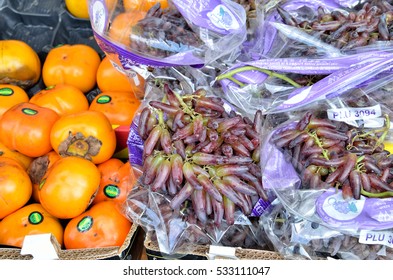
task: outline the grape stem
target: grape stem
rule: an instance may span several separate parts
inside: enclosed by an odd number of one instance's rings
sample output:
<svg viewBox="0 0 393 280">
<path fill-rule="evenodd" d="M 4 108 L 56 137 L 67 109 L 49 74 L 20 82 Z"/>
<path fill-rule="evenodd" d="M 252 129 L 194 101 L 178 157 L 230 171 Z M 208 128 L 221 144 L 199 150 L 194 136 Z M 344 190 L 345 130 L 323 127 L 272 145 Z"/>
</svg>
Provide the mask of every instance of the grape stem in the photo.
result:
<svg viewBox="0 0 393 280">
<path fill-rule="evenodd" d="M 314 139 L 314 143 L 319 147 L 322 149 L 322 154 L 323 156 L 326 160 L 330 160 L 329 159 L 328 151 L 327 150 L 323 148 L 323 144 L 319 138 L 315 131 L 313 131 L 308 133 L 310 137 L 312 137 Z"/>
<path fill-rule="evenodd" d="M 301 88 L 301 85 L 297 83 L 293 80 L 286 76 L 269 70 L 256 67 L 252 66 L 243 66 L 217 76 L 216 80 L 219 81 L 224 79 L 228 79 L 235 83 L 241 87 L 242 87 L 246 85 L 235 78 L 233 76 L 239 73 L 246 71 L 251 71 L 253 70 L 261 72 L 266 74 L 271 77 L 275 77 L 285 81 L 293 86 L 297 88 Z"/>
<path fill-rule="evenodd" d="M 365 191 L 362 187 L 361 192 L 361 194 L 367 197 L 374 198 L 380 198 L 393 197 L 393 191 L 388 191 L 377 193 L 373 193 Z"/>
<path fill-rule="evenodd" d="M 183 112 L 191 116 L 192 119 L 195 118 L 195 114 L 183 100 L 182 98 L 179 94 L 175 93 L 175 95 L 179 102 L 181 107 L 182 107 Z"/>
<path fill-rule="evenodd" d="M 390 119 L 388 115 L 389 114 L 385 114 L 385 125 L 383 128 L 369 131 L 362 134 L 358 134 L 354 136 L 350 144 L 349 143 L 347 148 L 350 149 L 353 147 L 353 143 L 360 138 L 361 139 L 371 135 L 371 134 L 378 135 L 376 134 L 382 132 L 382 136 L 376 138 L 378 139 L 374 146 L 374 150 L 380 146 L 384 141 L 390 128 Z"/>
<path fill-rule="evenodd" d="M 158 119 L 159 125 L 162 125 L 160 126 L 165 127 L 165 123 L 163 115 L 163 112 L 160 110 L 156 110 L 157 116 L 158 114 Z"/>
</svg>

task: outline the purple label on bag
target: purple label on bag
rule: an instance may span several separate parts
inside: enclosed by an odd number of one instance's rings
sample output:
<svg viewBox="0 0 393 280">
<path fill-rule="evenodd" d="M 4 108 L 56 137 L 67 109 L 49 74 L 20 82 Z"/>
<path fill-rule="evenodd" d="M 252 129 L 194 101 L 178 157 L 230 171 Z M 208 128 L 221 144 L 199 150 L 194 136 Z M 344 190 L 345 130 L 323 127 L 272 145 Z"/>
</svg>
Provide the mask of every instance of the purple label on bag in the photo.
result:
<svg viewBox="0 0 393 280">
<path fill-rule="evenodd" d="M 205 28 L 223 35 L 231 33 L 236 33 L 243 30 L 245 24 L 242 20 L 232 8 L 231 6 L 236 5 L 237 11 L 241 11 L 245 14 L 244 9 L 239 5 L 235 3 L 230 3 L 230 5 L 218 0 L 209 1 L 207 0 L 203 1 L 189 0 L 174 0 L 172 1 L 183 17 L 198 27 Z"/>
<path fill-rule="evenodd" d="M 331 98 L 336 97 L 364 82 L 369 80 L 372 77 L 378 74 L 391 69 L 393 61 L 393 55 L 391 55 L 386 59 L 382 60 L 378 60 L 374 62 L 365 64 L 358 64 L 347 69 L 337 71 L 328 76 L 311 86 L 297 89 L 291 93 L 286 101 L 269 111 L 270 113 L 275 112 L 291 110 L 307 105 L 323 98 Z"/>
<path fill-rule="evenodd" d="M 359 65 L 380 60 L 385 60 L 393 55 L 388 53 L 375 51 L 375 52 L 360 53 L 358 54 L 333 58 L 310 59 L 306 58 L 281 58 L 265 59 L 251 62 L 239 63 L 222 74 L 230 73 L 232 71 L 238 71 L 242 68 L 248 66 L 256 67 L 256 68 L 274 71 L 293 73 L 308 75 L 328 75 L 333 73 L 333 72 L 346 69 L 355 65 Z M 234 78 L 245 84 L 261 84 L 269 75 L 257 70 L 245 70 L 233 75 Z M 219 82 L 224 89 L 230 84 L 235 86 L 237 85 L 228 79 L 224 79 Z"/>
<path fill-rule="evenodd" d="M 205 64 L 201 58 L 194 56 L 193 52 L 191 51 L 180 53 L 164 58 L 150 59 L 152 58 L 143 57 L 121 47 L 111 42 L 107 39 L 100 35 L 96 32 L 93 32 L 98 45 L 106 53 L 113 54 L 117 55 L 122 58 L 121 61 L 123 66 L 130 65 L 143 65 L 155 67 L 163 67 L 184 66 L 186 65 L 196 67 L 201 67 Z"/>
<path fill-rule="evenodd" d="M 129 153 L 129 160 L 131 165 L 137 165 L 142 166 L 143 164 L 143 156 L 144 142 L 140 136 L 138 132 L 138 128 L 137 123 L 140 117 L 136 117 L 133 121 L 130 127 L 130 130 L 127 141 L 127 145 Z"/>
<path fill-rule="evenodd" d="M 393 198 L 386 198 L 382 199 L 376 198 L 366 198 L 363 196 L 358 200 L 352 198 L 350 199 L 344 199 L 342 195 L 341 191 L 337 191 L 333 188 L 328 190 L 317 199 L 316 204 L 316 210 L 321 219 L 328 224 L 334 227 L 355 229 L 377 229 L 381 230 L 393 227 Z"/>
<path fill-rule="evenodd" d="M 255 205 L 252 211 L 250 216 L 253 217 L 258 217 L 262 215 L 267 208 L 271 205 L 271 201 L 264 201 L 263 199 L 259 199 L 257 203 Z"/>
</svg>

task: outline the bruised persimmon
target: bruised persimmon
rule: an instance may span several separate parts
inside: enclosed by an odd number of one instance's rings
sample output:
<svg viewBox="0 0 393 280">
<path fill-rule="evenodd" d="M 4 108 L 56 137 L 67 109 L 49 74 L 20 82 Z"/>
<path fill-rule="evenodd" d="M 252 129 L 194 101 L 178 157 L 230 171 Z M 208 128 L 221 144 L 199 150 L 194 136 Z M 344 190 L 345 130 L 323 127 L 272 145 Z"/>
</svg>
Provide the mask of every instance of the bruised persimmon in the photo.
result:
<svg viewBox="0 0 393 280">
<path fill-rule="evenodd" d="M 31 180 L 33 189 L 32 196 L 33 200 L 37 202 L 39 202 L 39 196 L 38 192 L 39 186 L 43 177 L 47 174 L 48 170 L 52 167 L 54 163 L 61 159 L 61 156 L 57 154 L 57 153 L 53 150 L 42 156 L 35 158 L 30 164 L 27 169 L 27 172 Z"/>
<path fill-rule="evenodd" d="M 23 41 L 17 40 L 0 40 L 0 84 L 14 84 L 27 89 L 37 83 L 41 75 L 41 62 L 38 55 L 32 47 Z"/>
</svg>

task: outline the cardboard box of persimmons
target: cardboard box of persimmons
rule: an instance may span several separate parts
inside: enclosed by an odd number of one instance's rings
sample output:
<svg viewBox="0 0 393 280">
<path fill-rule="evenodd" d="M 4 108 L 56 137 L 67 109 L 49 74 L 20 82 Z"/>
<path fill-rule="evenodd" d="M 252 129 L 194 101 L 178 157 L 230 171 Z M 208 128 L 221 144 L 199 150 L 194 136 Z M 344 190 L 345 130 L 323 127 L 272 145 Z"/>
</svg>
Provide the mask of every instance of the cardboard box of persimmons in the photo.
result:
<svg viewBox="0 0 393 280">
<path fill-rule="evenodd" d="M 0 259 L 29 259 L 33 258 L 54 259 L 137 259 L 140 253 L 132 251 L 138 227 L 122 213 L 122 205 L 135 180 L 134 172 L 130 167 L 129 163 L 113 157 L 102 162 L 94 163 L 90 160 L 74 156 L 61 156 L 52 150 L 44 155 L 32 159 L 18 152 L 9 150 L 5 145 L 1 144 L 0 153 Z M 4 135 L 3 116 L 0 120 L 0 135 Z"/>
<path fill-rule="evenodd" d="M 126 141 L 133 114 L 140 104 L 134 93 L 143 90 L 143 80 L 137 85 L 125 74 L 117 71 L 95 42 L 88 16 L 80 16 L 69 11 L 75 1 L 55 0 L 37 0 L 33 6 L 29 0 L 12 1 L 8 0 L 0 2 L 0 28 L 0 46 L 2 50 L 0 57 L 0 259 L 138 259 L 141 250 L 136 241 L 138 226 L 121 214 L 121 203 L 134 182 L 133 173 L 128 163 L 128 152 L 126 148 Z"/>
<path fill-rule="evenodd" d="M 34 252 L 23 250 L 36 244 L 36 251 L 41 252 L 52 244 L 57 254 L 48 258 L 71 259 L 82 259 L 133 258 L 132 246 L 137 227 L 121 212 L 121 206 L 135 181 L 134 174 L 129 164 L 124 137 L 127 133 L 128 124 L 116 121 L 117 113 L 126 111 L 114 109 L 108 111 L 99 105 L 120 106 L 127 111 L 125 121 L 131 122 L 134 112 L 138 107 L 139 102 L 131 91 L 109 93 L 102 91 L 94 100 L 89 101 L 85 93 L 89 91 L 78 88 L 76 84 L 69 84 L 58 83 L 54 80 L 44 83 L 53 85 L 37 91 L 31 97 L 26 93 L 28 81 L 18 83 L 19 76 L 10 83 L 10 74 L 7 80 L 0 80 L 0 259 L 22 259 L 34 257 Z M 20 49 L 25 58 L 30 56 L 32 62 L 36 64 L 36 76 L 51 77 L 50 71 L 44 73 L 33 50 L 24 41 L 12 40 L 0 40 L 3 56 L 10 50 Z M 85 45 L 65 45 L 52 50 L 68 53 L 86 51 L 94 55 L 94 50 Z M 96 64 L 86 70 L 96 72 L 105 61 L 96 54 Z M 50 52 L 43 66 L 48 62 L 56 62 L 56 56 L 62 55 Z M 133 100 L 131 109 L 121 102 L 127 98 Z M 50 238 L 45 241 L 37 237 L 41 234 L 50 234 Z M 66 67 L 57 63 L 48 66 L 49 68 Z M 120 102 L 100 102 L 113 98 Z M 32 237 L 25 245 L 26 236 Z M 19 57 L 13 57 L 10 61 L 17 61 Z"/>
<path fill-rule="evenodd" d="M 38 91 L 31 99 L 26 93 L 22 85 L 0 83 L 0 259 L 22 259 L 34 257 L 34 252 L 25 249 L 37 244 L 36 249 L 42 253 L 43 249 L 53 245 L 57 255 L 49 258 L 70 259 L 82 259 L 133 258 L 132 246 L 137 228 L 123 213 L 121 207 L 135 181 L 135 176 L 128 160 L 128 156 L 122 157 L 125 144 L 125 140 L 120 141 L 127 132 L 128 125 L 123 124 L 117 125 L 113 119 L 98 108 L 92 109 L 91 102 L 86 101 L 86 107 L 79 107 L 81 102 L 71 103 L 66 100 L 73 91 L 83 100 L 87 96 L 74 85 L 60 84 Z M 1 46 L 8 45 L 27 47 L 22 41 L 0 41 Z M 47 97 L 39 106 L 36 96 Z M 51 238 L 44 240 L 38 238 L 42 234 L 49 234 Z M 57 104 L 67 104 L 76 106 L 61 107 Z M 69 108 L 78 110 L 74 112 L 66 112 Z M 131 92 L 125 92 L 121 94 L 133 96 Z M 103 99 L 108 97 L 103 91 Z M 133 119 L 131 114 L 128 119 Z"/>
</svg>

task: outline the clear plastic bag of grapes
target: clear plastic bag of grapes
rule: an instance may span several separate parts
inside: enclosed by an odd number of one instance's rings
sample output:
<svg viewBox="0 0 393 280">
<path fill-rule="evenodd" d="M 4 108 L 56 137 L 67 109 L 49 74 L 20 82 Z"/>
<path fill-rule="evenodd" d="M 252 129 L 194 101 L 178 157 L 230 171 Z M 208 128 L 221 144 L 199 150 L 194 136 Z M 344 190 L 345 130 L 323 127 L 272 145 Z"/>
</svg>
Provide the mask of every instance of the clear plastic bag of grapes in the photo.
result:
<svg viewBox="0 0 393 280">
<path fill-rule="evenodd" d="M 275 200 L 270 207 L 260 218 L 260 226 L 264 228 L 264 232 L 268 238 L 268 242 L 272 249 L 279 252 L 288 259 L 312 259 L 314 260 L 330 258 L 349 260 L 389 260 L 393 259 L 393 249 L 389 243 L 384 244 L 381 241 L 386 234 L 386 232 L 377 231 L 372 234 L 346 233 L 336 229 L 331 229 L 317 222 L 313 222 L 292 214 L 285 209 L 279 200 Z M 376 240 L 380 239 L 379 243 L 372 240 Z"/>
<path fill-rule="evenodd" d="M 255 45 L 253 52 L 255 56 L 274 58 L 279 57 L 337 57 L 357 52 L 367 52 L 377 50 L 392 50 L 390 29 L 392 25 L 392 17 L 393 7 L 389 1 L 371 0 L 367 1 L 349 0 L 336 1 L 332 0 L 326 1 L 314 1 L 291 0 L 276 2 L 272 5 L 265 5 L 265 21 L 263 25 L 264 30 L 258 45 Z"/>
<path fill-rule="evenodd" d="M 133 69 L 146 78 L 149 74 L 146 68 L 151 67 L 166 67 L 190 65 L 196 67 L 200 67 L 220 59 L 228 59 L 235 58 L 247 36 L 246 15 L 245 7 L 231 0 L 197 1 L 162 0 L 152 1 L 143 0 L 139 1 L 112 1 L 113 5 L 109 7 L 106 0 L 89 0 L 89 12 L 95 37 L 102 50 L 116 63 L 126 71 Z"/>
<path fill-rule="evenodd" d="M 311 100 L 321 99 L 340 94 L 352 88 L 362 86 L 378 79 L 383 75 L 388 76 L 392 73 L 390 67 L 393 50 L 390 40 L 381 35 L 387 32 L 383 22 L 390 26 L 393 21 L 389 19 L 393 13 L 386 1 L 294 1 L 269 1 L 264 5 L 265 19 L 259 28 L 262 32 L 256 32 L 255 46 L 247 49 L 248 53 L 241 62 L 232 63 L 227 69 L 223 69 L 215 81 L 224 90 L 224 97 L 227 101 L 245 111 L 251 111 L 262 110 L 264 114 L 269 114 L 291 110 L 295 110 L 297 106 L 303 106 Z M 318 26 L 343 25 L 339 29 L 347 34 L 359 34 L 355 41 L 363 40 L 365 35 L 378 36 L 375 40 L 367 39 L 368 45 L 342 48 L 321 39 L 326 38 L 322 31 L 317 32 L 309 28 L 292 26 L 299 22 L 306 24 L 307 19 L 316 17 L 324 18 L 321 23 L 314 21 L 308 25 Z M 370 32 L 362 30 L 369 25 L 372 19 L 377 29 Z M 356 14 L 356 19 L 352 18 Z"/>
<path fill-rule="evenodd" d="M 213 88 L 204 85 L 204 74 L 199 75 L 195 74 L 191 79 L 176 69 L 178 79 L 170 79 L 156 78 L 148 88 L 144 101 L 132 124 L 128 140 L 129 156 L 132 166 L 140 171 L 141 176 L 126 204 L 126 212 L 134 222 L 138 223 L 148 231 L 154 231 L 162 251 L 168 254 L 174 253 L 180 248 L 195 243 L 256 247 L 263 248 L 263 238 L 259 238 L 262 234 L 254 225 L 253 220 L 258 214 L 254 207 L 268 204 L 271 198 L 262 185 L 262 176 L 259 164 L 260 154 L 260 132 L 262 128 L 263 118 L 261 110 L 248 116 L 237 113 L 235 109 L 218 97 Z"/>
<path fill-rule="evenodd" d="M 393 179 L 391 174 L 393 170 L 391 150 L 392 135 L 390 121 L 393 115 L 390 98 L 393 79 L 391 74 L 381 73 L 364 83 L 349 88 L 345 80 L 340 80 L 340 74 L 336 72 L 329 85 L 325 89 L 337 89 L 334 84 L 338 81 L 342 89 L 340 95 L 333 94 L 317 96 L 308 95 L 295 106 L 266 116 L 264 124 L 261 154 L 261 162 L 263 178 L 263 185 L 267 191 L 273 190 L 286 209 L 293 214 L 304 219 L 342 231 L 357 233 L 361 231 L 365 233 L 393 228 Z M 369 65 L 358 69 L 363 73 L 370 69 Z M 356 80 L 356 77 L 341 75 L 344 79 Z M 385 62 L 375 62 L 375 68 L 380 66 Z M 353 73 L 351 68 L 344 73 Z M 321 93 L 325 87 L 320 87 Z"/>
</svg>

